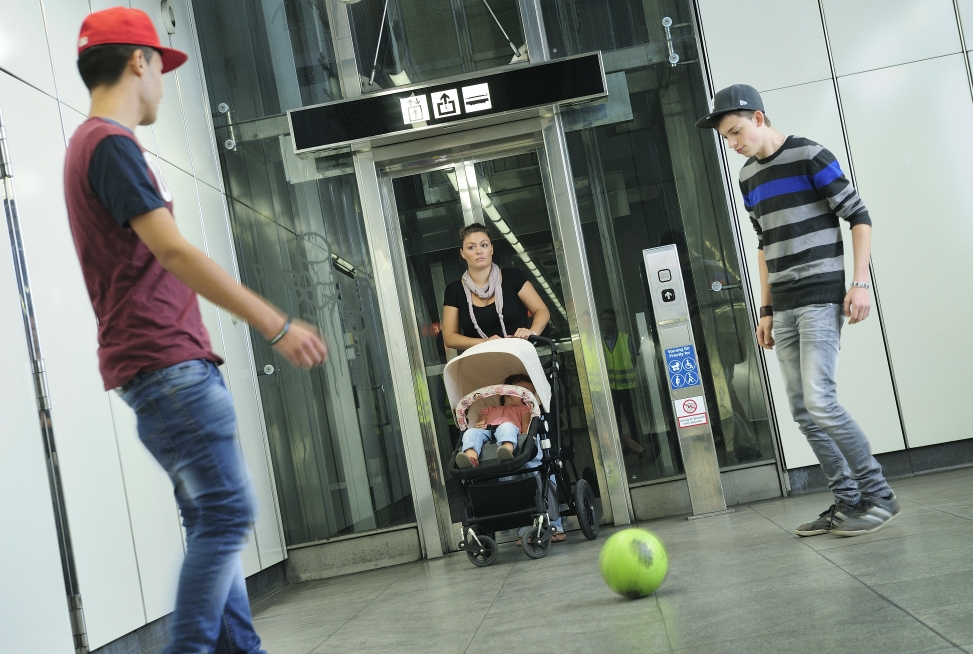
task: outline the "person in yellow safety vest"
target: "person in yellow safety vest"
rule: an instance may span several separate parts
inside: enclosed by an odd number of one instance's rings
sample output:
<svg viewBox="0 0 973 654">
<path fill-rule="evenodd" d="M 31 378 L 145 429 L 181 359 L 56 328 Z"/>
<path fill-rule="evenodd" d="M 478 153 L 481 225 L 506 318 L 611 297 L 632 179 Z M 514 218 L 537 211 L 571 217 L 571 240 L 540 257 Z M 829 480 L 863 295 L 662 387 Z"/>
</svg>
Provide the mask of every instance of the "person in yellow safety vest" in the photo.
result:
<svg viewBox="0 0 973 654">
<path fill-rule="evenodd" d="M 600 315 L 600 325 L 603 339 L 604 353 L 614 407 L 622 444 L 630 452 L 644 459 L 648 454 L 643 446 L 628 433 L 622 431 L 621 419 L 623 412 L 627 423 L 628 431 L 638 436 L 641 430 L 635 414 L 632 391 L 636 386 L 636 377 L 635 362 L 638 356 L 638 351 L 634 341 L 628 334 L 618 331 L 616 312 L 611 308 L 605 308 Z"/>
</svg>

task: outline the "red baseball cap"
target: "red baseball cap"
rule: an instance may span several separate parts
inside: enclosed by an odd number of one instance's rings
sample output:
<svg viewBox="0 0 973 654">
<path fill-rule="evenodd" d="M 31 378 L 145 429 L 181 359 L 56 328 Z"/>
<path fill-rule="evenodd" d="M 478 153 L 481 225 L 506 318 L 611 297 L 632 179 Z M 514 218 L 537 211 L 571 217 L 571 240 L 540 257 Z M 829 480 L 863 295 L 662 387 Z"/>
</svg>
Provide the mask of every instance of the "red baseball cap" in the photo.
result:
<svg viewBox="0 0 973 654">
<path fill-rule="evenodd" d="M 141 45 L 150 47 L 160 52 L 163 65 L 163 73 L 173 70 L 187 61 L 188 55 L 182 51 L 162 46 L 152 19 L 144 11 L 123 7 L 115 7 L 89 14 L 83 22 L 79 35 L 78 50 L 79 55 L 90 47 L 107 44 Z"/>
</svg>

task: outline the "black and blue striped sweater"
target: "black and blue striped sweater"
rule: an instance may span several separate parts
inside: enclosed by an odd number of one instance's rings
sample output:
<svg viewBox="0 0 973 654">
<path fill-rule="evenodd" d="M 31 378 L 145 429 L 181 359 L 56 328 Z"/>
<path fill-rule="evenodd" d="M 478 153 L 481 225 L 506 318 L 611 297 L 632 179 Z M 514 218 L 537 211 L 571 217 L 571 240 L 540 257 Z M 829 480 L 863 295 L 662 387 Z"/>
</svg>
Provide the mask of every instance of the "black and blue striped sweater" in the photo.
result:
<svg viewBox="0 0 973 654">
<path fill-rule="evenodd" d="M 856 190 L 845 176 L 833 154 L 819 144 L 801 137 L 788 136 L 781 148 L 763 161 L 751 156 L 740 172 L 740 185 L 745 205 L 758 237 L 759 247 L 764 250 L 775 311 L 825 303 L 842 303 L 846 294 L 843 249 L 839 218 L 847 220 L 852 226 L 871 223 L 867 210 Z"/>
</svg>

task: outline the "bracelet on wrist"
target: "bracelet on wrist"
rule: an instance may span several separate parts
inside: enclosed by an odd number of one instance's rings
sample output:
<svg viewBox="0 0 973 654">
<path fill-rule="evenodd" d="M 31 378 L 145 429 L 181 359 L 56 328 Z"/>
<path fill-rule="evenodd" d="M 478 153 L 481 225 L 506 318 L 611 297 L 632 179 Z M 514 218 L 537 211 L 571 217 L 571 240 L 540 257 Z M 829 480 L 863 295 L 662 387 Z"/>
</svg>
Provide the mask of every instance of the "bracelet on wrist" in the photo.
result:
<svg viewBox="0 0 973 654">
<path fill-rule="evenodd" d="M 851 284 L 852 287 L 867 289 L 870 289 L 871 286 L 870 283 L 853 281 Z"/>
<path fill-rule="evenodd" d="M 279 342 L 288 332 L 291 326 L 292 318 L 288 316 L 283 326 L 280 331 L 276 336 L 269 340 L 269 344 L 273 346 Z"/>
<path fill-rule="evenodd" d="M 773 316 L 774 311 L 772 305 L 764 305 L 759 308 L 759 317 L 761 318 L 769 316 Z"/>
</svg>

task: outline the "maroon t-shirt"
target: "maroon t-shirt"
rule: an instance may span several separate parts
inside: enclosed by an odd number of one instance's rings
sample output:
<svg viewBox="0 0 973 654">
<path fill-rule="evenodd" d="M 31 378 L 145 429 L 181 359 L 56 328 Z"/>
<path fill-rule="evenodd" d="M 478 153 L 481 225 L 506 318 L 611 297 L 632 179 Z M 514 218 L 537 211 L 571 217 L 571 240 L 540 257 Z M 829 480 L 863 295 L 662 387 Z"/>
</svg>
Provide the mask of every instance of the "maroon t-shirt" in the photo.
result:
<svg viewBox="0 0 973 654">
<path fill-rule="evenodd" d="M 208 334 L 202 322 L 196 294 L 163 267 L 128 224 L 130 219 L 157 208 L 166 207 L 172 212 L 172 197 L 150 156 L 143 150 L 132 132 L 120 124 L 102 118 L 88 118 L 71 137 L 65 161 L 64 186 L 70 226 L 90 298 L 98 322 L 99 364 L 106 390 L 123 385 L 138 373 L 158 370 L 187 360 L 202 359 L 223 363 L 212 350 Z"/>
</svg>

